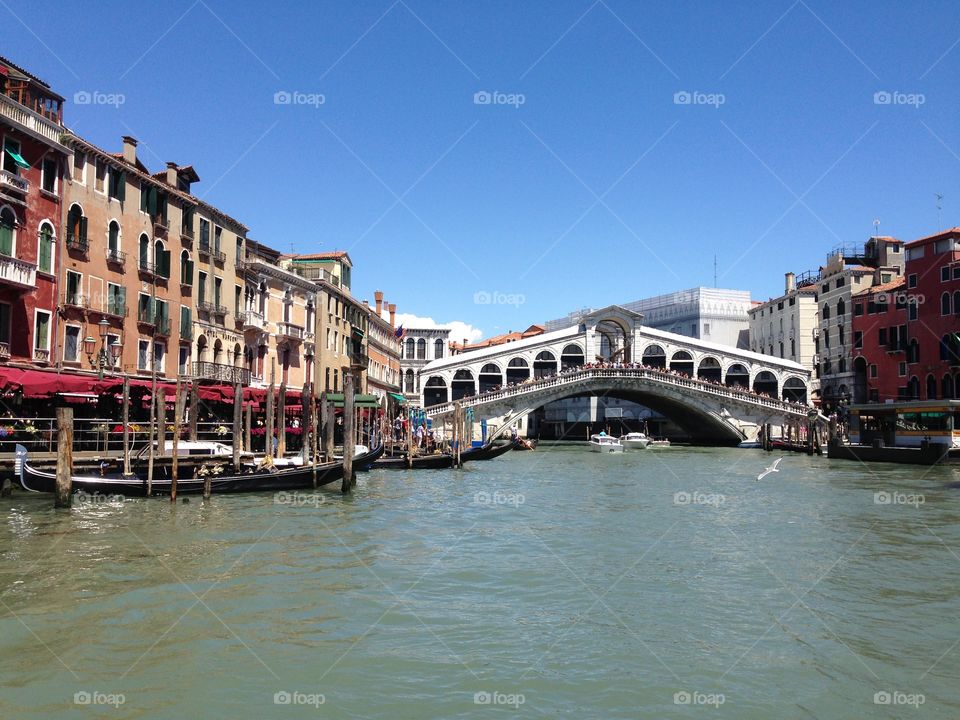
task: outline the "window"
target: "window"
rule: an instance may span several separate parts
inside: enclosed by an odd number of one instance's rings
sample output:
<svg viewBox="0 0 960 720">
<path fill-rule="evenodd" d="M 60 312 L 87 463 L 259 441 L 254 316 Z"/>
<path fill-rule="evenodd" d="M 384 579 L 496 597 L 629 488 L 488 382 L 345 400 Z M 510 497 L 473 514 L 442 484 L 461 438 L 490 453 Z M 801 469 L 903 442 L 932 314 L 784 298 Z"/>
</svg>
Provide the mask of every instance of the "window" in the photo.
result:
<svg viewBox="0 0 960 720">
<path fill-rule="evenodd" d="M 221 301 L 222 297 L 222 279 L 218 277 L 214 277 L 214 305 L 218 307 L 218 308 L 222 305 Z"/>
<path fill-rule="evenodd" d="M 164 370 L 166 351 L 166 343 L 159 341 L 154 341 L 153 346 L 153 360 L 154 364 L 152 369 L 154 369 L 161 374 Z"/>
<path fill-rule="evenodd" d="M 825 329 L 822 335 L 824 342 L 824 347 L 829 349 L 830 345 L 830 333 L 829 329 Z"/>
<path fill-rule="evenodd" d="M 101 193 L 105 193 L 105 180 L 107 173 L 107 166 L 104 160 L 98 159 L 96 162 L 95 185 L 95 190 Z"/>
<path fill-rule="evenodd" d="M 836 284 L 834 285 L 838 288 L 841 287 L 845 285 L 845 277 L 841 277 L 836 280 Z"/>
<path fill-rule="evenodd" d="M 239 265 L 243 260 L 243 239 L 238 236 L 236 244 L 236 263 Z"/>
<path fill-rule="evenodd" d="M 916 302 L 912 302 L 908 304 L 908 319 L 912 321 L 917 320 L 918 314 L 918 306 Z"/>
<path fill-rule="evenodd" d="M 838 361 L 838 373 L 846 373 L 846 359 L 842 356 Z"/>
<path fill-rule="evenodd" d="M 710 325 L 709 323 L 705 323 L 703 327 L 703 334 L 706 336 L 710 335 Z M 782 308 L 782 302 L 781 304 L 781 310 Z"/>
<path fill-rule="evenodd" d="M 434 357 L 438 359 L 444 357 L 444 344 L 442 338 L 436 338 L 434 345 L 435 348 L 434 353 Z"/>
<path fill-rule="evenodd" d="M 417 342 L 417 359 L 421 360 L 426 359 L 426 343 L 424 338 L 420 338 Z"/>
<path fill-rule="evenodd" d="M 52 157 L 45 157 L 42 164 L 42 175 L 41 184 L 42 190 L 48 193 L 56 194 L 57 188 L 58 163 L 56 159 Z"/>
<path fill-rule="evenodd" d="M 34 338 L 34 350 L 49 351 L 49 336 L 51 317 L 51 313 L 44 311 L 36 310 L 36 318 Z"/>
<path fill-rule="evenodd" d="M 189 372 L 188 367 L 190 350 L 189 346 L 181 346 L 179 350 L 179 354 L 178 371 L 180 375 L 187 375 Z"/>
<path fill-rule="evenodd" d="M 54 235 L 53 226 L 45 222 L 41 225 L 39 235 L 38 264 L 37 271 L 53 275 Z"/>
<path fill-rule="evenodd" d="M 80 340 L 80 333 L 81 329 L 79 326 L 67 325 L 65 328 L 63 358 L 64 362 L 79 362 Z"/>
<path fill-rule="evenodd" d="M 854 349 L 861 349 L 863 346 L 863 335 L 862 331 L 854 331 Z"/>
<path fill-rule="evenodd" d="M 123 202 L 125 198 L 126 175 L 125 171 L 115 167 L 110 167 L 109 172 L 109 181 L 108 194 L 110 198 Z"/>
<path fill-rule="evenodd" d="M 791 358 L 795 358 L 796 356 L 796 343 L 795 339 L 791 339 L 790 342 L 790 352 Z"/>
<path fill-rule="evenodd" d="M 216 225 L 214 232 L 214 252 L 221 252 L 222 234 L 222 227 Z"/>
<path fill-rule="evenodd" d="M 846 310 L 845 306 L 845 302 L 843 298 L 840 298 L 837 303 L 837 316 L 840 317 L 844 315 Z"/>
<path fill-rule="evenodd" d="M 941 315 L 947 315 L 951 314 L 951 297 L 949 292 L 944 292 L 941 296 Z"/>
<path fill-rule="evenodd" d="M 192 315 L 191 308 L 185 305 L 181 305 L 180 310 L 180 333 L 182 338 L 187 339 L 192 339 Z"/>
<path fill-rule="evenodd" d="M 201 218 L 200 223 L 200 246 L 209 250 L 210 242 L 210 225 L 208 220 Z"/>
<path fill-rule="evenodd" d="M 150 269 L 150 248 L 149 239 L 146 234 L 141 234 L 139 241 L 139 267 L 143 269 Z"/>
<path fill-rule="evenodd" d="M 916 288 L 918 281 L 917 274 L 913 273 L 908 276 L 907 282 L 908 288 Z"/>
<path fill-rule="evenodd" d="M 9 138 L 4 138 L 3 169 L 12 174 L 19 176 L 21 165 L 17 160 L 22 160 L 20 143 L 16 140 Z"/>
<path fill-rule="evenodd" d="M 190 259 L 187 251 L 183 250 L 181 253 L 180 262 L 180 281 L 181 285 L 192 286 L 193 282 L 193 263 Z"/>
<path fill-rule="evenodd" d="M 138 300 L 138 321 L 147 323 L 152 322 L 152 300 L 150 295 L 140 292 Z"/>
<path fill-rule="evenodd" d="M 117 284 L 112 283 L 108 283 L 107 304 L 107 312 L 112 315 L 119 316 L 124 316 L 126 313 L 125 298 L 125 288 Z"/>
<path fill-rule="evenodd" d="M 10 321 L 11 319 L 11 305 L 8 303 L 0 303 L 0 343 L 3 343 L 9 346 L 11 329 Z"/>
<path fill-rule="evenodd" d="M 85 247 L 87 243 L 87 220 L 82 213 L 82 209 L 79 205 L 75 204 L 70 207 L 67 217 L 67 244 L 77 247 Z"/>
<path fill-rule="evenodd" d="M 149 370 L 150 352 L 150 341 L 142 339 L 138 341 L 138 357 L 137 366 L 139 370 Z"/>
<path fill-rule="evenodd" d="M 843 325 L 838 325 L 838 340 L 841 347 L 845 342 L 845 330 Z"/>
<path fill-rule="evenodd" d="M 80 184 L 85 184 L 86 158 L 85 153 L 75 150 L 73 161 L 73 181 L 77 182 Z"/>
<path fill-rule="evenodd" d="M 941 282 L 945 282 L 951 280 L 951 271 L 949 265 L 945 265 L 940 268 L 940 276 Z"/>
<path fill-rule="evenodd" d="M 863 303 L 854 303 L 854 317 L 858 317 L 863 315 Z"/>
<path fill-rule="evenodd" d="M 202 303 L 206 301 L 207 272 L 200 271 L 198 274 L 197 293 L 197 297 L 198 303 Z"/>
<path fill-rule="evenodd" d="M 822 286 L 821 292 L 824 293 L 828 293 L 830 289 L 830 284 L 831 283 L 827 282 Z"/>
<path fill-rule="evenodd" d="M 119 256 L 120 246 L 120 228 L 119 224 L 116 220 L 112 220 L 109 224 L 108 229 L 108 249 L 109 257 L 115 259 Z"/>
<path fill-rule="evenodd" d="M 828 320 L 830 317 L 830 309 L 829 305 L 825 303 L 823 307 L 822 314 L 823 321 L 824 320 Z"/>
<path fill-rule="evenodd" d="M 870 377 L 873 378 L 877 378 L 878 376 L 878 368 L 876 364 L 871 364 L 869 367 Z"/>
<path fill-rule="evenodd" d="M 67 270 L 66 275 L 66 291 L 64 300 L 65 304 L 78 306 L 82 304 L 82 275 L 76 272 Z"/>
<path fill-rule="evenodd" d="M 900 362 L 898 365 L 898 375 L 901 377 L 905 377 L 907 373 L 907 362 Z"/>
<path fill-rule="evenodd" d="M 960 265 L 957 265 L 953 267 L 953 271 L 952 276 L 954 280 L 960 279 Z"/>
<path fill-rule="evenodd" d="M 171 253 L 165 249 L 162 241 L 158 240 L 155 243 L 154 253 L 155 269 L 157 276 L 167 279 L 170 277 L 170 257 Z"/>
<path fill-rule="evenodd" d="M 15 248 L 16 230 L 17 223 L 15 213 L 8 207 L 3 207 L 0 211 L 0 254 L 8 256 L 13 256 Z"/>
<path fill-rule="evenodd" d="M 880 328 L 878 332 L 878 344 L 881 346 L 885 346 L 887 343 L 887 328 Z"/>
<path fill-rule="evenodd" d="M 169 333 L 169 317 L 168 304 L 166 300 L 154 299 L 154 323 L 156 326 L 156 332 L 164 334 Z"/>
</svg>

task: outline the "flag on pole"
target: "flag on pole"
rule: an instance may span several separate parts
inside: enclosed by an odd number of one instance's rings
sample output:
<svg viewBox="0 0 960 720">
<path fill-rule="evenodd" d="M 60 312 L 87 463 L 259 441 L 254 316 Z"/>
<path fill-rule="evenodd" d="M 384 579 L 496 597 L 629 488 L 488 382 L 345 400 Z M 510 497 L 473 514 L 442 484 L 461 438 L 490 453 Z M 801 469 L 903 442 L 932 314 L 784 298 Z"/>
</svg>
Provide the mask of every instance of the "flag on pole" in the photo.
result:
<svg viewBox="0 0 960 720">
<path fill-rule="evenodd" d="M 400 325 L 395 331 L 395 336 L 397 339 L 401 339 L 405 336 L 406 332 L 406 331 L 403 326 L 404 325 Z"/>
</svg>

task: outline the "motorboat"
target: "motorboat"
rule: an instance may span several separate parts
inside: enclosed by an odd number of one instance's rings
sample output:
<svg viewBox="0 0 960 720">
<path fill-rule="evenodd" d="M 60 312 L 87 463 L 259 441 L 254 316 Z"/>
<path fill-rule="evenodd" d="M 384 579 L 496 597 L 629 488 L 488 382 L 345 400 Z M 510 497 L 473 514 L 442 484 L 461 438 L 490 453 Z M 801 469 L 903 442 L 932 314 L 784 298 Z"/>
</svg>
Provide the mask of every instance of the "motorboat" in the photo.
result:
<svg viewBox="0 0 960 720">
<path fill-rule="evenodd" d="M 623 452 L 624 447 L 617 438 L 607 435 L 604 431 L 598 434 L 592 435 L 589 443 L 591 451 L 603 453 L 614 453 Z"/>
<path fill-rule="evenodd" d="M 658 448 L 667 448 L 671 446 L 671 443 L 669 439 L 664 438 L 662 439 L 651 439 L 647 447 L 651 449 Z"/>
<path fill-rule="evenodd" d="M 650 444 L 650 438 L 641 432 L 631 432 L 619 438 L 620 442 L 625 450 L 630 449 L 644 449 Z"/>
</svg>

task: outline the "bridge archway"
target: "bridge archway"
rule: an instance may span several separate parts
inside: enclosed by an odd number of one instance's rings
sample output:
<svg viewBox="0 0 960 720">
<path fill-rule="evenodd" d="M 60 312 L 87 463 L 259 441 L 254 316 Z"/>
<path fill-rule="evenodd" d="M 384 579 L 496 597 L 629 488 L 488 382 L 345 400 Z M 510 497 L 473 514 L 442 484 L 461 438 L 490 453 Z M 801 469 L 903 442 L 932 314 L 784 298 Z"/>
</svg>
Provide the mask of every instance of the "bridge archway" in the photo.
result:
<svg viewBox="0 0 960 720">
<path fill-rule="evenodd" d="M 423 394 L 425 407 L 444 403 L 449 401 L 447 387 L 445 380 L 439 376 L 432 376 L 425 382 Z M 408 370 L 408 373 L 413 373 Z"/>
<path fill-rule="evenodd" d="M 655 344 L 651 344 L 644 349 L 641 360 L 642 364 L 647 366 L 661 369 L 666 367 L 666 354 L 662 346 Z"/>
<path fill-rule="evenodd" d="M 807 390 L 805 382 L 797 377 L 793 376 L 787 378 L 783 384 L 782 399 L 806 404 L 807 400 Z"/>
<path fill-rule="evenodd" d="M 722 377 L 722 367 L 720 361 L 716 358 L 712 356 L 706 356 L 699 361 L 697 373 L 698 378 L 703 380 L 720 383 Z"/>
<path fill-rule="evenodd" d="M 527 360 L 521 357 L 515 357 L 509 361 L 506 371 L 506 380 L 508 384 L 515 383 L 520 383 L 530 378 L 530 369 Z"/>
<path fill-rule="evenodd" d="M 670 360 L 670 371 L 679 372 L 692 377 L 694 366 L 692 355 L 688 351 L 680 350 L 673 353 Z"/>
<path fill-rule="evenodd" d="M 563 349 L 561 355 L 561 366 L 564 371 L 568 369 L 582 367 L 585 363 L 585 355 L 583 350 L 579 345 L 573 344 L 568 344 Z"/>
<path fill-rule="evenodd" d="M 503 386 L 503 373 L 499 366 L 493 363 L 487 363 L 481 369 L 478 375 L 479 391 L 482 394 Z"/>
<path fill-rule="evenodd" d="M 633 331 L 618 318 L 608 317 L 599 321 L 596 325 L 595 330 L 600 335 L 599 354 L 604 361 L 615 362 L 632 362 L 632 351 L 630 340 Z"/>
<path fill-rule="evenodd" d="M 758 393 L 777 398 L 778 382 L 776 377 L 771 371 L 761 371 L 755 376 L 753 384 L 753 390 Z"/>
<path fill-rule="evenodd" d="M 452 400 L 456 401 L 476 394 L 476 388 L 473 373 L 467 369 L 459 369 L 454 376 L 451 385 Z"/>
<path fill-rule="evenodd" d="M 725 383 L 726 387 L 737 387 L 748 388 L 750 384 L 748 368 L 740 363 L 734 363 L 727 368 Z"/>
<path fill-rule="evenodd" d="M 545 350 L 537 354 L 533 364 L 534 379 L 538 379 L 544 377 L 549 377 L 557 374 L 557 361 L 555 356 L 551 351 Z"/>
</svg>

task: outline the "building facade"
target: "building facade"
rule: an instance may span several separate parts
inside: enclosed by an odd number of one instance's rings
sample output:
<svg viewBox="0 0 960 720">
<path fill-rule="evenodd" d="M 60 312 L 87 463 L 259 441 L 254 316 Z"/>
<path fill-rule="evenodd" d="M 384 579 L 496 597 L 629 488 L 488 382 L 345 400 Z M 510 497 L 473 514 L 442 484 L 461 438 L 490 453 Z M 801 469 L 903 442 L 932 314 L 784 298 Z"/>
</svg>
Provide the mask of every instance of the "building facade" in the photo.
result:
<svg viewBox="0 0 960 720">
<path fill-rule="evenodd" d="M 62 218 L 63 175 L 69 150 L 60 140 L 65 130 L 62 124 L 62 97 L 53 92 L 42 80 L 0 57 L 0 137 L 3 159 L 0 171 L 0 362 L 46 367 L 56 362 L 58 271 L 64 249 Z"/>
<path fill-rule="evenodd" d="M 395 327 L 396 303 L 384 304 L 384 294 L 378 290 L 374 294 L 375 306 L 368 309 L 368 339 L 367 348 L 369 360 L 367 371 L 367 391 L 382 400 L 392 395 L 399 395 L 402 391 L 400 383 L 401 343 Z M 384 311 L 388 312 L 388 318 L 384 318 Z"/>
<path fill-rule="evenodd" d="M 450 328 L 403 328 L 401 366 L 403 390 L 404 396 L 413 403 L 419 404 L 421 390 L 420 381 L 420 372 L 424 366 L 433 361 L 449 356 Z"/>
<path fill-rule="evenodd" d="M 903 273 L 904 261 L 903 242 L 891 237 L 872 237 L 861 247 L 838 248 L 828 255 L 826 265 L 821 268 L 818 294 L 820 380 L 822 406 L 829 413 L 852 402 L 855 377 L 852 364 L 853 336 L 853 296 L 877 284 L 887 284 Z"/>
<path fill-rule="evenodd" d="M 811 371 L 811 399 L 815 402 L 819 400 L 818 366 L 817 357 L 819 349 L 818 297 L 817 292 L 818 278 L 808 273 L 802 275 L 799 283 L 795 274 L 789 271 L 785 276 L 785 286 L 783 295 L 755 305 L 749 312 L 750 324 L 750 351 L 798 362 Z"/>
<path fill-rule="evenodd" d="M 875 403 L 907 398 L 909 385 L 907 357 L 907 296 L 905 292 L 906 280 L 902 275 L 887 283 L 877 284 L 853 296 L 852 321 L 852 367 L 854 374 L 852 403 Z"/>
</svg>

